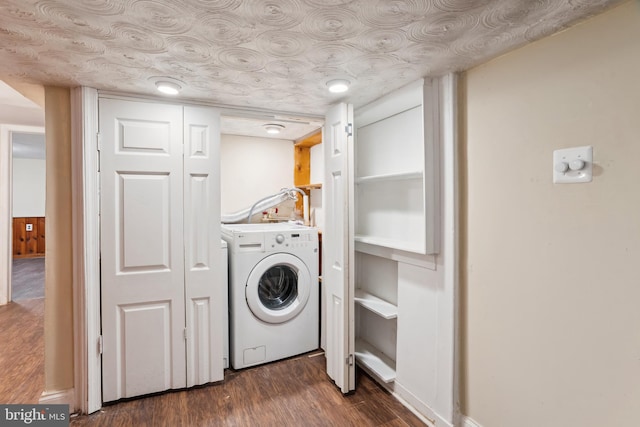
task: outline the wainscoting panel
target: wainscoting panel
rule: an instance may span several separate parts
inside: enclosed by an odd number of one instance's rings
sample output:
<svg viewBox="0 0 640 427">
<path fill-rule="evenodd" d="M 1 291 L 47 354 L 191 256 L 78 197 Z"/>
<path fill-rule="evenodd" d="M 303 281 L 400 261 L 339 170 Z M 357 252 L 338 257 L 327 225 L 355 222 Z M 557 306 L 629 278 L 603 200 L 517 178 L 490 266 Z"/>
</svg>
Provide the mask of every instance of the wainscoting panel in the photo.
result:
<svg viewBox="0 0 640 427">
<path fill-rule="evenodd" d="M 41 257 L 45 255 L 45 217 L 13 217 L 13 237 L 12 242 L 13 246 L 13 258 Z"/>
</svg>

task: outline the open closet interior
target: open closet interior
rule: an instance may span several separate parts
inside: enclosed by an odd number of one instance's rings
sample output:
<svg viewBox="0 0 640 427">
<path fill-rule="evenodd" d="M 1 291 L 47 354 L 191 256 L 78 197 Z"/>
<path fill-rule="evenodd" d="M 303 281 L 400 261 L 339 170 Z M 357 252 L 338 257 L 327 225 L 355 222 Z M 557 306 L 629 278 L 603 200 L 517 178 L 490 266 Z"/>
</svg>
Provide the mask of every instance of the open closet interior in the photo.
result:
<svg viewBox="0 0 640 427">
<path fill-rule="evenodd" d="M 311 223 L 322 231 L 322 244 L 312 256 L 324 265 L 319 286 L 317 278 L 311 287 L 320 294 L 320 347 L 325 350 L 327 374 L 344 394 L 356 388 L 352 378 L 356 365 L 420 413 L 430 417 L 439 412 L 445 421 L 452 417 L 453 401 L 439 396 L 452 396 L 453 349 L 452 288 L 445 287 L 448 252 L 441 254 L 440 237 L 443 232 L 441 199 L 440 164 L 441 131 L 446 127 L 441 116 L 443 93 L 452 93 L 453 81 L 434 80 L 420 80 L 355 111 L 347 104 L 337 104 L 335 117 L 328 114 L 321 136 L 317 132 L 301 140 L 252 138 L 220 132 L 216 111 L 194 106 L 136 100 L 105 94 L 99 97 L 100 165 L 103 228 L 110 223 L 102 259 L 103 303 L 112 318 L 103 315 L 104 352 L 99 358 L 112 361 L 106 377 L 121 377 L 122 368 L 156 366 L 163 382 L 150 391 L 135 368 L 129 369 L 129 385 L 141 388 L 120 395 L 117 383 L 105 401 L 220 380 L 229 359 L 224 348 L 234 330 L 224 319 L 228 313 L 222 289 L 245 289 L 244 273 L 251 274 L 256 264 L 266 265 L 267 254 L 257 251 L 254 259 L 243 258 L 255 242 L 235 252 L 238 268 L 229 270 L 228 287 L 221 282 L 226 275 L 220 257 L 207 249 L 219 246 L 219 211 L 233 211 L 236 205 L 250 205 L 259 194 L 236 192 L 237 170 L 257 184 L 245 187 L 255 191 L 258 184 L 292 183 L 311 194 Z M 176 273 L 171 283 L 177 296 L 168 304 L 155 304 L 157 294 L 127 296 L 127 300 L 110 300 L 105 283 L 167 273 Z M 180 278 L 192 271 L 216 275 L 202 283 L 214 294 L 192 298 L 186 291 L 191 283 Z M 167 252 L 182 259 L 181 243 L 171 251 L 159 250 L 173 242 L 171 233 L 184 236 L 189 255 L 182 263 L 164 259 Z M 300 239 L 300 233 L 280 236 L 274 231 L 274 241 L 260 247 L 274 248 L 283 242 L 288 252 L 300 250 L 304 242 L 286 242 L 286 237 Z M 147 361 L 137 357 L 143 352 L 116 353 L 122 349 L 138 349 L 150 342 L 155 346 Z M 255 145 L 263 149 L 253 164 L 240 154 Z M 192 109 L 215 118 L 216 126 L 203 119 L 190 122 Z M 206 172 L 190 171 L 189 165 L 197 160 L 207 164 Z M 267 152 L 282 153 L 282 162 L 265 162 Z M 169 325 L 170 310 L 180 310 L 182 321 Z M 144 230 L 162 244 L 147 248 Z M 173 126 L 154 125 L 165 114 L 172 117 Z M 159 331 L 146 338 L 149 315 Z M 217 215 L 206 215 L 206 223 L 195 213 L 215 210 Z M 164 217 L 172 212 L 173 222 L 183 226 L 170 227 Z M 246 356 L 258 344 L 235 350 Z M 297 164 L 307 164 L 304 173 L 296 178 Z M 159 162 L 167 160 L 173 168 L 168 173 Z M 171 194 L 184 201 L 181 205 L 169 202 Z M 123 334 L 117 323 L 123 319 L 128 326 Z M 203 185 L 209 175 L 217 180 L 211 186 Z M 206 329 L 206 340 L 199 340 L 198 332 Z M 125 366 L 117 363 L 127 357 L 133 361 Z M 180 378 L 171 378 L 167 372 L 180 372 Z M 224 191 L 241 197 L 225 199 Z M 272 224 L 267 222 L 253 224 L 260 228 Z M 268 169 L 258 170 L 259 163 L 266 163 Z M 295 149 L 305 154 L 295 160 Z M 237 323 L 250 319 L 249 311 Z M 167 368 L 170 359 L 178 368 Z M 152 123 L 154 132 L 144 131 Z M 165 136 L 171 128 L 176 135 Z M 215 201 L 203 207 L 204 200 Z M 132 135 L 146 138 L 126 139 Z"/>
</svg>

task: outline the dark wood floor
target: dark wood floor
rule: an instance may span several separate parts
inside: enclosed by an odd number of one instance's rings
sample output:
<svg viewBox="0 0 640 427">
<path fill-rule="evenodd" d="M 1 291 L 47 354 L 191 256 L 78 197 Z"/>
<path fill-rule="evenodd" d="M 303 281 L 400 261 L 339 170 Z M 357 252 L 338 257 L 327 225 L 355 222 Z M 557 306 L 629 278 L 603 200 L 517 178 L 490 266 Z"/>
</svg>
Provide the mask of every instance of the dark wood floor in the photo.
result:
<svg viewBox="0 0 640 427">
<path fill-rule="evenodd" d="M 122 402 L 105 407 L 97 413 L 72 419 L 72 426 L 238 426 L 383 426 L 387 427 L 404 426 L 425 426 L 418 418 L 364 374 L 357 373 L 357 391 L 345 397 L 326 376 L 324 355 L 315 353 L 240 371 L 227 370 L 224 382 L 199 388 L 168 393 Z"/>
<path fill-rule="evenodd" d="M 72 426 L 226 426 L 230 427 L 261 426 L 380 426 L 391 427 L 424 425 L 419 419 L 367 376 L 359 372 L 357 376 L 357 391 L 345 397 L 328 378 L 325 372 L 325 357 L 320 353 L 313 353 L 240 371 L 226 370 L 224 382 L 188 390 L 177 391 L 121 402 L 106 406 L 95 414 L 72 418 Z M 0 403 L 37 403 L 42 392 L 44 379 L 43 334 L 44 299 L 34 299 L 10 303 L 0 308 Z"/>
<path fill-rule="evenodd" d="M 44 342 L 43 338 L 44 328 L 43 320 L 44 316 L 44 298 L 16 301 L 0 307 L 0 403 L 8 404 L 29 403 L 38 403 L 44 384 Z"/>
</svg>

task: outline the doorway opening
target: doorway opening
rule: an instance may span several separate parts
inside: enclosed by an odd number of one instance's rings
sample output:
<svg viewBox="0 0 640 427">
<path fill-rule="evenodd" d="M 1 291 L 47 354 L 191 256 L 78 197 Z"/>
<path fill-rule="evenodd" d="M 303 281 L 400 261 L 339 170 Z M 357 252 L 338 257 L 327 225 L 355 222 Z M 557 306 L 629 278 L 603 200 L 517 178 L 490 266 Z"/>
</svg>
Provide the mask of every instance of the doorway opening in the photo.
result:
<svg viewBox="0 0 640 427">
<path fill-rule="evenodd" d="M 11 300 L 18 301 L 39 298 L 44 298 L 44 272 L 46 236 L 45 219 L 45 195 L 46 183 L 45 142 L 44 133 L 11 132 L 10 142 L 12 146 L 12 203 L 11 207 L 12 251 Z"/>
<path fill-rule="evenodd" d="M 44 108 L 28 99 L 0 80 L 0 243 L 0 333 L 5 345 L 1 346 L 0 370 L 7 379 L 0 388 L 0 400 L 4 403 L 38 403 L 44 387 L 44 258 L 37 256 L 38 250 L 44 257 L 44 245 L 38 248 L 39 234 L 37 217 L 44 221 Z M 18 226 L 23 234 L 20 245 L 14 245 L 14 225 L 15 216 L 31 219 Z M 16 259 L 21 265 L 14 265 L 14 246 L 23 254 L 31 252 L 32 258 Z M 30 85 L 27 91 L 39 100 L 37 87 Z M 23 151 L 30 146 L 40 152 L 37 156 L 33 153 L 28 154 Z M 26 183 L 22 182 L 24 177 L 32 178 Z M 13 175 L 14 170 L 19 175 L 16 180 Z M 33 211 L 34 202 L 37 206 L 37 212 Z M 39 228 L 44 234 L 44 224 Z M 14 189 L 14 184 L 18 184 L 18 190 Z M 42 200 L 35 201 L 40 195 Z M 14 153 L 14 144 L 18 152 Z"/>
</svg>

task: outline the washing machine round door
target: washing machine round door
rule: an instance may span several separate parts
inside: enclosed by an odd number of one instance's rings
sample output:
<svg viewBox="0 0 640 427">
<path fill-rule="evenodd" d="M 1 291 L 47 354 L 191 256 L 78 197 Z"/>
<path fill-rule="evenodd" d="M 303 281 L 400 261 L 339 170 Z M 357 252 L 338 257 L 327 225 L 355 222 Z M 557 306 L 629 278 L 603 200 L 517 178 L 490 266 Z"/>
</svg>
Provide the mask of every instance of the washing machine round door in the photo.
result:
<svg viewBox="0 0 640 427">
<path fill-rule="evenodd" d="M 262 259 L 253 269 L 249 275 L 245 290 L 247 303 L 252 313 L 258 318 L 269 323 L 283 323 L 293 318 L 303 310 L 309 298 L 311 285 L 311 276 L 308 268 L 299 258 L 291 254 L 277 253 Z"/>
</svg>

